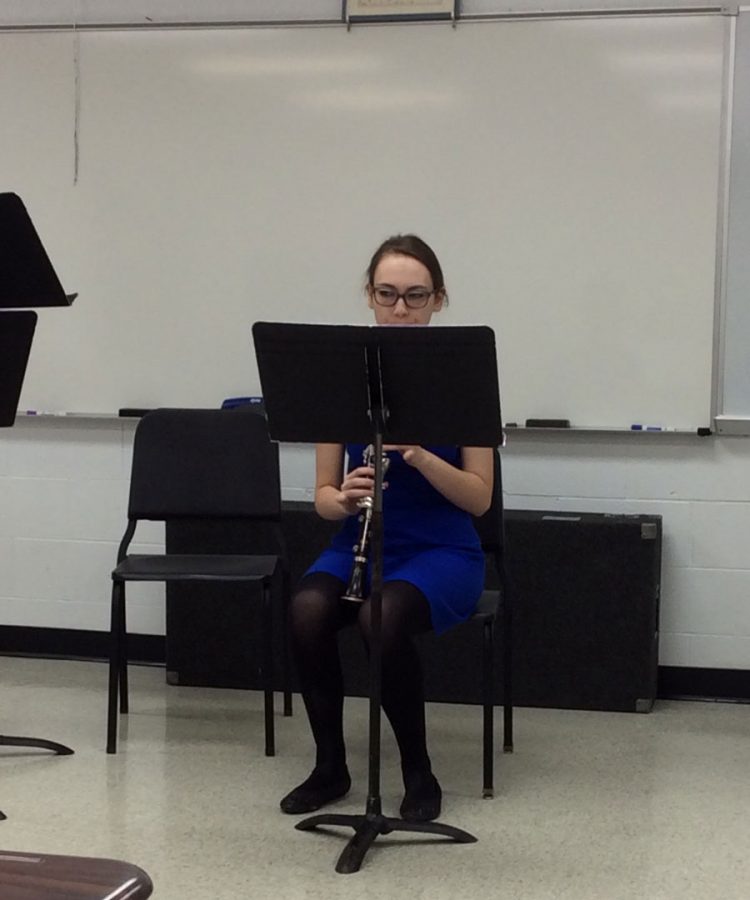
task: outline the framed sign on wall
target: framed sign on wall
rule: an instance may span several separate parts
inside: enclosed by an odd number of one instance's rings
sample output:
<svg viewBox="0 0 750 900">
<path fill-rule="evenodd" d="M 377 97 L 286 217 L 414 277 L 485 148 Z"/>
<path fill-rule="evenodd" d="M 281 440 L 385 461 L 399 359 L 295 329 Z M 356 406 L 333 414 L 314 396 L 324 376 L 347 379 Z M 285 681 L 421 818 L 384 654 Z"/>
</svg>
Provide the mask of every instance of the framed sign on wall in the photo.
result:
<svg viewBox="0 0 750 900">
<path fill-rule="evenodd" d="M 345 0 L 345 15 L 347 22 L 360 21 L 382 21 L 406 19 L 455 19 L 456 14 L 457 0 Z"/>
</svg>

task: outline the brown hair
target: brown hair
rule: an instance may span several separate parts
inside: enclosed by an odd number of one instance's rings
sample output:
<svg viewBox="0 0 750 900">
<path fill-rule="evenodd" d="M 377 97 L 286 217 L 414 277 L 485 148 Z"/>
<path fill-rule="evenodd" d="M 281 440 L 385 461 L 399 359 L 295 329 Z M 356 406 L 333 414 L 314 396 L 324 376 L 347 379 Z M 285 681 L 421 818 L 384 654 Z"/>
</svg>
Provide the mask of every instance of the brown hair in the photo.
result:
<svg viewBox="0 0 750 900">
<path fill-rule="evenodd" d="M 412 234 L 398 235 L 388 238 L 380 245 L 373 255 L 366 273 L 368 287 L 373 287 L 375 270 L 383 257 L 389 254 L 399 254 L 411 257 L 423 264 L 428 270 L 432 279 L 433 287 L 436 293 L 443 293 L 447 302 L 442 270 L 436 255 L 429 245 L 416 235 Z"/>
</svg>

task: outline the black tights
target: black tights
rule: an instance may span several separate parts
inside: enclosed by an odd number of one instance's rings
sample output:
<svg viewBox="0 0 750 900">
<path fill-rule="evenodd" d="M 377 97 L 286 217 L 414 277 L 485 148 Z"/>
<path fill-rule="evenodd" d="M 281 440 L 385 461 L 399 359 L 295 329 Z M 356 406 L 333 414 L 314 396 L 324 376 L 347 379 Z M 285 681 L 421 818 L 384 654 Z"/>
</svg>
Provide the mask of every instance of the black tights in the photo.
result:
<svg viewBox="0 0 750 900">
<path fill-rule="evenodd" d="M 343 729 L 343 706 L 344 690 L 336 634 L 341 628 L 356 622 L 368 647 L 371 637 L 369 600 L 359 604 L 340 599 L 346 586 L 340 580 L 326 573 L 314 573 L 302 579 L 292 600 L 290 617 L 293 648 L 304 700 L 316 746 L 316 769 L 329 773 L 341 772 L 346 763 Z M 412 636 L 431 629 L 429 604 L 421 592 L 408 582 L 395 581 L 384 584 L 382 596 L 382 706 L 392 726 L 400 751 L 404 776 L 430 771 L 430 761 L 426 747 L 424 693 L 421 665 Z"/>
</svg>

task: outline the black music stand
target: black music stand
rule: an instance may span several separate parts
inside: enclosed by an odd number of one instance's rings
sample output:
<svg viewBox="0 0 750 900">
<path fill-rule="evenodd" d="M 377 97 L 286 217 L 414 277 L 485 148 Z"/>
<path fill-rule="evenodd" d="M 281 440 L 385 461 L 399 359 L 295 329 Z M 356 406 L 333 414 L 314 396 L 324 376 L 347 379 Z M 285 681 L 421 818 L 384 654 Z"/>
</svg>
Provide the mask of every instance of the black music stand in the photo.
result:
<svg viewBox="0 0 750 900">
<path fill-rule="evenodd" d="M 37 320 L 37 314 L 29 310 L 21 311 L 0 311 L 0 427 L 9 427 L 14 424 L 17 408 L 32 342 Z"/>
<path fill-rule="evenodd" d="M 38 314 L 27 308 L 38 306 L 69 306 L 76 295 L 65 294 L 23 203 L 17 195 L 3 192 L 0 196 L 0 427 L 11 427 L 14 423 Z M 26 737 L 15 737 L 0 735 L 0 746 L 27 747 L 46 749 L 60 755 L 71 755 L 74 751 L 66 746 L 49 740 Z M 7 817 L 0 811 L 0 820 Z M 11 308 L 23 310 L 10 312 Z"/>
<path fill-rule="evenodd" d="M 369 668 L 369 782 L 366 809 L 363 815 L 318 814 L 297 823 L 296 828 L 307 831 L 323 825 L 351 826 L 355 832 L 338 859 L 336 871 L 342 873 L 358 872 L 365 854 L 378 835 L 399 831 L 440 835 L 461 843 L 477 841 L 469 832 L 437 822 L 415 823 L 383 816 L 380 791 L 381 646 L 380 641 L 382 585 L 382 447 L 384 442 L 496 447 L 502 443 L 502 435 L 494 333 L 485 326 L 423 327 L 306 325 L 258 322 L 252 328 L 270 434 L 274 440 L 298 442 L 372 442 L 375 450 L 375 481 L 372 524 L 371 642 Z"/>
<path fill-rule="evenodd" d="M 0 309 L 70 306 L 78 294 L 65 294 L 61 284 L 24 204 L 16 193 L 0 193 L 0 278 Z"/>
</svg>

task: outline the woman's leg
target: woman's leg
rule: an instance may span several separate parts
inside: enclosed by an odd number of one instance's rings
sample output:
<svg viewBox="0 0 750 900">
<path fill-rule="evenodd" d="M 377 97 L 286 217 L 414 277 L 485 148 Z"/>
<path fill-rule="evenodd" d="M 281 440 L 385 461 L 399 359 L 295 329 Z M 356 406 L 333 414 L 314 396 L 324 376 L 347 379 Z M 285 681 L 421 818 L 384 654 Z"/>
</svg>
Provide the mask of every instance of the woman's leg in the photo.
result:
<svg viewBox="0 0 750 900">
<path fill-rule="evenodd" d="M 350 786 L 343 735 L 343 683 L 336 636 L 338 630 L 353 619 L 354 614 L 340 597 L 346 586 L 335 577 L 323 572 L 309 575 L 302 579 L 292 599 L 290 611 L 290 623 L 293 652 L 304 701 L 316 747 L 315 766 L 310 776 L 282 799 L 280 808 L 287 813 L 310 812 L 347 793 Z"/>
<path fill-rule="evenodd" d="M 441 789 L 432 772 L 426 742 L 424 692 L 422 668 L 412 636 L 432 629 L 429 603 L 418 588 L 406 581 L 392 581 L 383 586 L 381 634 L 382 658 L 382 706 L 392 726 L 400 751 L 405 794 L 401 807 L 402 818 L 412 821 L 427 821 L 439 817 L 441 804 Z M 359 624 L 368 646 L 371 640 L 370 603 L 365 601 L 360 610 Z"/>
</svg>

